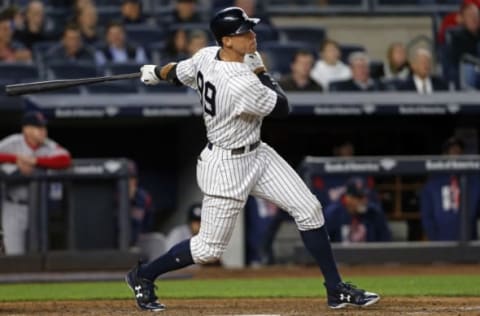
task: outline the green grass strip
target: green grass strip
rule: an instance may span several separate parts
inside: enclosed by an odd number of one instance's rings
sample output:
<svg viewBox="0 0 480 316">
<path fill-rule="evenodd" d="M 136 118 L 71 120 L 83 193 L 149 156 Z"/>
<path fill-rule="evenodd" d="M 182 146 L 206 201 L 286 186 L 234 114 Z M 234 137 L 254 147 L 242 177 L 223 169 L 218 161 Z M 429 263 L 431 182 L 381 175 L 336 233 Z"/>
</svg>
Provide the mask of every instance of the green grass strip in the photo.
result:
<svg viewBox="0 0 480 316">
<path fill-rule="evenodd" d="M 178 299 L 195 298 L 277 298 L 300 297 L 321 297 L 325 295 L 321 278 L 274 278 L 272 279 L 254 279 L 168 280 L 157 282 L 158 288 L 157 295 L 162 298 L 174 298 Z M 377 292 L 383 296 L 480 296 L 480 275 L 383 276 L 354 277 L 346 279 L 370 291 Z M 45 300 L 82 300 L 105 299 L 128 299 L 133 298 L 131 292 L 123 282 L 79 282 L 77 283 L 48 283 L 26 284 L 6 284 L 0 285 L 0 301 Z"/>
</svg>

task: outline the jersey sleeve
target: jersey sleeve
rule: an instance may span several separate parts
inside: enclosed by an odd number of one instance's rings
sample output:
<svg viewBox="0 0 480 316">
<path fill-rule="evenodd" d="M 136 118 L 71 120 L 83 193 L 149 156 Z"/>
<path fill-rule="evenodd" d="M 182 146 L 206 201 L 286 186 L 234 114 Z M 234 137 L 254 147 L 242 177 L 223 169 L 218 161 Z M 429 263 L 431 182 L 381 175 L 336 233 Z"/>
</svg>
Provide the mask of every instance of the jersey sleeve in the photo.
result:
<svg viewBox="0 0 480 316">
<path fill-rule="evenodd" d="M 185 85 L 195 89 L 196 87 L 196 69 L 194 61 L 194 57 L 181 61 L 177 64 L 176 71 L 177 77 L 180 82 Z"/>
<path fill-rule="evenodd" d="M 9 136 L 0 141 L 0 153 L 7 154 L 7 153 L 11 154 L 15 154 L 15 136 Z"/>
<path fill-rule="evenodd" d="M 234 97 L 236 100 L 236 115 L 245 114 L 260 116 L 264 117 L 270 114 L 274 108 L 277 100 L 277 94 L 271 89 L 262 84 L 258 78 L 253 73 L 249 73 L 231 79 L 236 81 L 232 84 L 234 91 Z"/>
</svg>

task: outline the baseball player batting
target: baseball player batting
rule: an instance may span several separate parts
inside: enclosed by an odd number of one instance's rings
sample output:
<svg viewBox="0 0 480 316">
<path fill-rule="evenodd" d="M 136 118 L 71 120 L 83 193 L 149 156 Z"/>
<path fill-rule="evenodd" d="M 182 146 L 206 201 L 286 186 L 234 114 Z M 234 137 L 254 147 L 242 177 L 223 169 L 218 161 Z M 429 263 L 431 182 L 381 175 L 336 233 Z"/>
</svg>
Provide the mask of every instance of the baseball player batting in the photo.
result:
<svg viewBox="0 0 480 316">
<path fill-rule="evenodd" d="M 218 12 L 210 22 L 210 28 L 220 46 L 202 48 L 191 58 L 175 63 L 170 63 L 163 66 L 145 65 L 141 68 L 141 82 L 152 86 L 163 80 L 179 85 L 186 85 L 197 91 L 204 111 L 203 116 L 206 127 L 208 142 L 197 160 L 197 181 L 204 195 L 200 230 L 197 235 L 174 246 L 164 255 L 147 264 L 140 263 L 126 274 L 126 282 L 133 291 L 138 305 L 142 310 L 161 311 L 166 307 L 160 303 L 154 291 L 154 280 L 160 275 L 195 263 L 202 264 L 219 259 L 225 250 L 232 234 L 237 217 L 244 206 L 249 194 L 269 200 L 289 213 L 294 218 L 305 245 L 317 262 L 323 274 L 328 297 L 328 306 L 332 308 L 342 308 L 348 305 L 367 306 L 379 301 L 379 295 L 362 290 L 342 281 L 337 269 L 324 223 L 321 205 L 297 174 L 273 148 L 261 141 L 260 132 L 263 118 L 267 116 L 284 117 L 289 113 L 288 100 L 280 86 L 269 76 L 256 49 L 256 36 L 253 29 L 260 19 L 249 18 L 243 10 L 237 7 L 230 7 Z"/>
</svg>

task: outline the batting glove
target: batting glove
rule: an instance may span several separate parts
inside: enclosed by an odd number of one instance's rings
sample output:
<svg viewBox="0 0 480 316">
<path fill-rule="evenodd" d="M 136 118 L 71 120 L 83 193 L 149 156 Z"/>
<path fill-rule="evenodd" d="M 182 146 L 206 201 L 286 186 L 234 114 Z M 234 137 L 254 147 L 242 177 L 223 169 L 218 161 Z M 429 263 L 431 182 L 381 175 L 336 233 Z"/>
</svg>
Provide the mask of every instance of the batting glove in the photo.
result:
<svg viewBox="0 0 480 316">
<path fill-rule="evenodd" d="M 140 68 L 141 74 L 141 79 L 140 77 L 141 82 L 147 85 L 154 85 L 159 84 L 160 80 L 155 73 L 155 71 L 156 65 L 144 65 Z"/>
<path fill-rule="evenodd" d="M 252 71 L 257 74 L 261 72 L 266 71 L 266 68 L 264 64 L 261 56 L 257 50 L 255 53 L 247 54 L 244 57 L 244 63 L 247 64 Z"/>
</svg>

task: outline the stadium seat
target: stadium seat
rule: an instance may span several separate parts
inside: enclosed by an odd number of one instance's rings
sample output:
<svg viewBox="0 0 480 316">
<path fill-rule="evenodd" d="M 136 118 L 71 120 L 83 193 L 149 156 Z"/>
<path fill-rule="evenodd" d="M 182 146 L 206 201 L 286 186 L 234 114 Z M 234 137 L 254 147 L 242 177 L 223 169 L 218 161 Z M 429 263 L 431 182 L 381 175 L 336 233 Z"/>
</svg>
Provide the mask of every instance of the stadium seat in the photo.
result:
<svg viewBox="0 0 480 316">
<path fill-rule="evenodd" d="M 99 25 L 105 26 L 109 24 L 112 21 L 120 20 L 121 15 L 120 6 L 113 6 L 109 5 L 107 6 L 98 6 L 97 10 L 98 14 L 98 21 Z"/>
<path fill-rule="evenodd" d="M 108 82 L 90 85 L 86 86 L 89 93 L 96 94 L 104 94 L 127 93 L 138 93 L 138 86 L 133 78 L 132 80 L 126 80 L 123 82 Z"/>
<path fill-rule="evenodd" d="M 106 73 L 109 74 L 115 75 L 120 74 L 124 74 L 138 72 L 140 71 L 141 64 L 134 63 L 128 62 L 130 63 L 110 63 L 106 65 L 105 64 Z"/>
<path fill-rule="evenodd" d="M 0 63 L 0 81 L 4 84 L 19 83 L 23 82 L 38 81 L 40 76 L 38 70 L 35 66 L 29 64 L 13 63 Z"/>
<path fill-rule="evenodd" d="M 137 43 L 144 46 L 148 45 L 150 43 L 164 41 L 166 38 L 166 32 L 158 27 L 154 27 L 147 25 L 127 25 L 125 27 L 128 39 Z"/>
<path fill-rule="evenodd" d="M 185 93 L 188 91 L 188 87 L 184 86 L 176 86 L 172 84 L 164 82 L 161 82 L 160 84 L 153 86 L 148 86 L 142 85 L 141 91 L 142 90 L 147 93 Z"/>
<path fill-rule="evenodd" d="M 277 72 L 282 75 L 290 72 L 290 65 L 294 55 L 300 49 L 309 49 L 308 45 L 304 43 L 300 42 L 291 42 L 284 44 L 276 42 L 268 42 L 261 44 L 259 51 L 265 53 L 266 57 L 267 68 L 271 69 L 273 73 Z"/>
<path fill-rule="evenodd" d="M 380 79 L 381 75 L 382 77 L 383 69 L 383 62 L 379 60 L 371 60 L 370 63 L 369 67 L 370 69 L 370 76 L 375 79 Z"/>
<path fill-rule="evenodd" d="M 305 42 L 306 43 L 315 50 L 318 50 L 321 44 L 326 37 L 326 32 L 323 27 L 319 27 L 297 26 L 284 26 L 279 28 L 279 31 L 284 40 L 289 41 Z"/>
<path fill-rule="evenodd" d="M 49 71 L 49 76 L 58 79 L 72 79 L 76 78 L 97 77 L 97 72 L 95 64 L 85 63 L 77 63 L 67 62 L 65 63 L 52 63 L 47 66 Z"/>
<path fill-rule="evenodd" d="M 254 31 L 256 34 L 257 42 L 274 41 L 278 41 L 279 39 L 279 35 L 276 29 L 271 26 L 264 24 L 260 22 L 256 27 L 255 25 Z"/>
<path fill-rule="evenodd" d="M 341 54 L 341 58 L 343 62 L 348 63 L 348 59 L 350 54 L 354 52 L 365 52 L 365 48 L 361 45 L 351 44 L 341 44 L 340 47 Z"/>
</svg>

